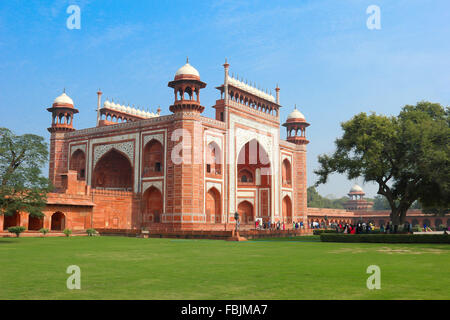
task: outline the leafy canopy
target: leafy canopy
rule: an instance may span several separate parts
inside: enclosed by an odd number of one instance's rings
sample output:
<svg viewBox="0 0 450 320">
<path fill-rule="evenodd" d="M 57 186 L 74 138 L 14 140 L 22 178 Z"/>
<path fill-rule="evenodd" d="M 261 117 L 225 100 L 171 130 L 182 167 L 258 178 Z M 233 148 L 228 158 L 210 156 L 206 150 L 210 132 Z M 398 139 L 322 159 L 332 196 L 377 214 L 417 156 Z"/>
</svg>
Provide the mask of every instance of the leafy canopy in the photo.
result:
<svg viewBox="0 0 450 320">
<path fill-rule="evenodd" d="M 419 200 L 424 206 L 442 206 L 448 208 L 450 196 L 449 179 L 450 143 L 449 108 L 444 108 L 440 104 L 421 101 L 414 106 L 406 105 L 397 117 L 390 117 L 382 115 L 361 113 L 356 115 L 350 120 L 341 124 L 343 131 L 343 136 L 335 141 L 336 151 L 331 155 L 319 155 L 320 168 L 314 172 L 320 177 L 316 184 L 326 183 L 329 175 L 336 172 L 347 175 L 350 180 L 361 177 L 365 180 L 377 183 L 379 188 L 377 193 L 384 196 L 388 202 L 391 209 L 391 218 L 394 223 L 402 223 L 407 211 L 415 201 Z"/>
<path fill-rule="evenodd" d="M 47 146 L 43 137 L 31 134 L 26 134 L 19 136 L 16 135 L 6 128 L 0 128 L 0 214 L 11 215 L 18 211 L 28 212 L 32 216 L 40 217 L 43 215 L 42 211 L 46 202 L 46 194 L 50 191 L 51 187 L 49 180 L 41 175 L 41 168 L 46 163 L 48 155 Z"/>
</svg>

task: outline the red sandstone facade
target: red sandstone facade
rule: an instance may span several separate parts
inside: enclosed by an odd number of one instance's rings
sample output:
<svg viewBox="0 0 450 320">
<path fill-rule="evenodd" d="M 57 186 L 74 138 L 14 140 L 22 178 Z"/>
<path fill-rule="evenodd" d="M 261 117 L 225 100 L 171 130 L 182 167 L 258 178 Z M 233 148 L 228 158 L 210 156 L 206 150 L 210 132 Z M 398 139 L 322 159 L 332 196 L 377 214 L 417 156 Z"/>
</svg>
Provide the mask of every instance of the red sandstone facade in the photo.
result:
<svg viewBox="0 0 450 320">
<path fill-rule="evenodd" d="M 49 177 L 56 189 L 49 195 L 44 220 L 28 218 L 27 214 L 20 214 L 18 221 L 5 221 L 7 225 L 18 224 L 37 230 L 43 226 L 56 231 L 68 228 L 73 230 L 98 229 L 137 229 L 148 228 L 225 230 L 230 223 L 234 224 L 234 213 L 239 211 L 241 226 L 254 225 L 256 219 L 288 222 L 306 220 L 306 140 L 304 129 L 307 125 L 304 119 L 293 119 L 292 135 L 285 141 L 280 140 L 279 87 L 276 88 L 276 98 L 268 93 L 241 82 L 228 74 L 229 64 L 224 64 L 224 83 L 217 88 L 222 96 L 215 102 L 216 118 L 212 119 L 202 116 L 204 108 L 200 101 L 200 93 L 207 85 L 200 80 L 199 72 L 188 63 L 178 70 L 173 80 L 168 83 L 174 94 L 173 104 L 169 106 L 170 115 L 154 114 L 106 101 L 101 105 L 101 92 L 98 92 L 98 120 L 95 128 L 74 130 L 74 117 L 78 112 L 72 101 L 65 93 L 56 99 L 49 111 L 52 115 L 50 147 Z M 7 227 L 2 219 L 3 228 Z"/>
<path fill-rule="evenodd" d="M 98 92 L 97 127 L 75 131 L 73 124 L 77 111 L 72 100 L 63 92 L 48 110 L 52 115 L 50 146 L 49 177 L 56 189 L 49 194 L 43 220 L 31 217 L 23 212 L 11 217 L 0 216 L 0 230 L 6 230 L 9 226 L 21 225 L 30 230 L 38 230 L 43 227 L 53 230 L 71 229 L 78 232 L 88 229 L 136 230 L 149 229 L 168 230 L 229 230 L 233 228 L 235 211 L 239 212 L 242 229 L 253 227 L 256 219 L 285 222 L 289 228 L 293 221 L 320 221 L 326 215 L 334 220 L 350 221 L 358 215 L 350 211 L 307 208 L 306 151 L 306 129 L 309 125 L 302 114 L 295 109 L 283 125 L 287 130 L 287 141 L 280 140 L 279 90 L 277 85 L 275 97 L 230 76 L 228 63 L 224 63 L 224 83 L 217 87 L 221 96 L 215 103 L 216 117 L 212 119 L 202 116 L 205 107 L 200 103 L 200 91 L 206 87 L 197 70 L 187 62 L 168 84 L 174 94 L 173 104 L 169 106 L 170 115 L 160 116 L 160 110 L 156 114 L 106 101 L 101 105 L 102 92 Z M 367 211 L 367 216 L 373 215 L 378 217 L 377 213 Z"/>
</svg>

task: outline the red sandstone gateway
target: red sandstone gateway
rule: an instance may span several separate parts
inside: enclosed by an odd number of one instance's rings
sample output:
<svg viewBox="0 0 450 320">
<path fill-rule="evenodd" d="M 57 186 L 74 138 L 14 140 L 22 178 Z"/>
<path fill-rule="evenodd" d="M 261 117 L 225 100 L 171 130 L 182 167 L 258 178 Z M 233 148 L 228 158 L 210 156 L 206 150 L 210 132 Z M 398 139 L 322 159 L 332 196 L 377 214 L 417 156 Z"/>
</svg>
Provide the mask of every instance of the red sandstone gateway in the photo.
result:
<svg viewBox="0 0 450 320">
<path fill-rule="evenodd" d="M 292 229 L 292 222 L 303 222 L 306 227 L 311 220 L 320 221 L 326 215 L 333 221 L 350 221 L 363 216 L 362 212 L 341 211 L 332 213 L 321 209 L 307 209 L 306 150 L 306 129 L 309 125 L 300 111 L 295 108 L 283 125 L 287 130 L 287 141 L 280 140 L 279 87 L 275 87 L 276 97 L 229 75 L 229 63 L 224 63 L 224 83 L 217 87 L 221 98 L 215 101 L 216 118 L 212 119 L 201 115 L 205 108 L 200 101 L 200 92 L 207 84 L 201 81 L 199 72 L 187 62 L 167 85 L 173 89 L 174 101 L 169 107 L 171 114 L 162 116 L 159 107 L 156 113 L 142 110 L 101 99 L 102 92 L 98 91 L 97 127 L 77 130 L 73 127 L 74 115 L 78 113 L 73 101 L 65 92 L 55 99 L 48 111 L 52 113 L 50 148 L 49 177 L 57 189 L 49 194 L 44 219 L 29 217 L 27 213 L 19 213 L 11 217 L 0 216 L 0 230 L 6 230 L 9 226 L 21 225 L 30 230 L 38 230 L 43 227 L 55 231 L 60 231 L 66 228 L 81 232 L 89 228 L 139 232 L 143 229 L 158 230 L 169 232 L 177 230 L 234 230 L 234 212 L 239 214 L 241 230 L 255 229 L 255 219 L 283 223 Z M 350 209 L 357 210 L 370 207 L 361 199 L 349 202 Z M 383 216 L 387 221 L 388 211 Z"/>
</svg>

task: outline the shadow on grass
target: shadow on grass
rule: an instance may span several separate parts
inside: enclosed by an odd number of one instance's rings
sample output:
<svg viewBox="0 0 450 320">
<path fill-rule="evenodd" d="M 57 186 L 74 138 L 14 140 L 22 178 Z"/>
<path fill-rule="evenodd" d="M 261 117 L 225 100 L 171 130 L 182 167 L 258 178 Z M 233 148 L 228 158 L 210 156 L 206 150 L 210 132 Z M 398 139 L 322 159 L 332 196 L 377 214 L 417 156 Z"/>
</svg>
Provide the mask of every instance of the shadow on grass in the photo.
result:
<svg viewBox="0 0 450 320">
<path fill-rule="evenodd" d="M 16 243 L 18 242 L 17 239 L 18 238 L 0 238 L 0 245 L 5 244 Z"/>
</svg>

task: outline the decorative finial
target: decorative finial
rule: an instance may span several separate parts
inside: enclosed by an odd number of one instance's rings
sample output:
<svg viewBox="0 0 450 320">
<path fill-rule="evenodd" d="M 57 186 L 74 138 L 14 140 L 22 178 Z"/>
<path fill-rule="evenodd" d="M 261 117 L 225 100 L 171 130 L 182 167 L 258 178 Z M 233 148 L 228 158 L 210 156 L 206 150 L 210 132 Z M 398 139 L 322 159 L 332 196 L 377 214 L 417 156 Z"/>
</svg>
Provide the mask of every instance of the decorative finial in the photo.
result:
<svg viewBox="0 0 450 320">
<path fill-rule="evenodd" d="M 186 62 L 188 65 L 189 62 L 189 58 L 187 57 Z"/>
<path fill-rule="evenodd" d="M 64 86 L 63 93 L 66 93 L 66 90 Z"/>
</svg>

